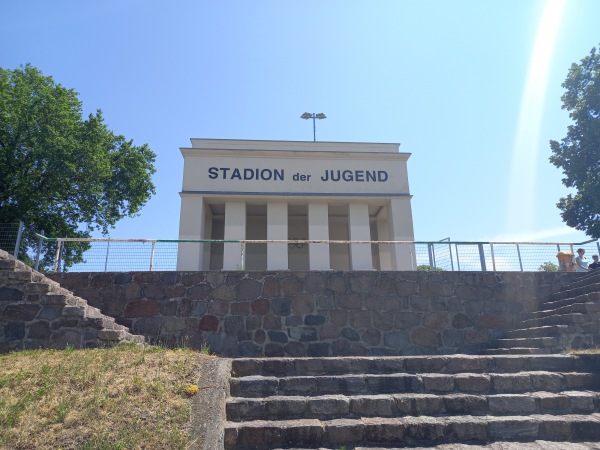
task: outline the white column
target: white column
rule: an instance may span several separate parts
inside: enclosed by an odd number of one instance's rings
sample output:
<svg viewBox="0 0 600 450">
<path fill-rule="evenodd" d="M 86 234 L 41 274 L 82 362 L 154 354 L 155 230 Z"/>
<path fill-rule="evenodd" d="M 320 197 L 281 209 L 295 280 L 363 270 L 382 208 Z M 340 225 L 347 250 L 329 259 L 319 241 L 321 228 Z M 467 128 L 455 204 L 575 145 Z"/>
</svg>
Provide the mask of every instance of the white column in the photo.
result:
<svg viewBox="0 0 600 450">
<path fill-rule="evenodd" d="M 381 241 L 386 241 L 390 240 L 390 231 L 387 218 L 386 212 L 386 208 L 382 208 L 376 219 L 378 240 Z M 392 270 L 391 254 L 390 252 L 391 246 L 388 244 L 379 244 L 379 248 L 380 270 Z"/>
<path fill-rule="evenodd" d="M 329 240 L 329 229 L 328 204 L 316 204 L 310 203 L 308 206 L 308 216 L 309 240 Z M 330 263 L 329 244 L 311 244 L 309 246 L 309 266 L 310 270 L 330 270 Z"/>
<path fill-rule="evenodd" d="M 181 194 L 181 202 L 179 232 L 179 240 L 199 240 L 204 238 L 205 212 L 204 200 L 202 196 L 190 194 Z M 206 270 L 203 264 L 204 244 L 198 243 L 178 243 L 177 266 L 177 271 L 193 271 Z"/>
<path fill-rule="evenodd" d="M 210 205 L 208 203 L 205 209 L 205 216 L 204 235 L 205 239 L 211 239 L 212 235 L 213 217 L 211 211 Z M 203 245 L 203 266 L 206 270 L 210 270 L 211 250 L 212 244 L 208 243 Z"/>
<path fill-rule="evenodd" d="M 288 207 L 287 203 L 267 203 L 267 240 L 288 240 Z M 267 270 L 288 270 L 288 244 L 267 243 Z"/>
<path fill-rule="evenodd" d="M 246 204 L 243 202 L 225 202 L 225 209 L 224 240 L 240 240 L 246 238 Z M 235 243 L 224 243 L 223 270 L 238 270 L 243 269 L 243 263 L 241 255 L 241 244 Z"/>
<path fill-rule="evenodd" d="M 350 204 L 348 216 L 349 230 L 349 234 L 350 240 L 359 240 L 370 241 L 371 239 L 369 219 L 368 204 Z M 373 270 L 373 265 L 371 249 L 371 244 L 350 244 L 350 258 L 352 270 Z"/>
<path fill-rule="evenodd" d="M 396 241 L 414 241 L 414 235 L 411 210 L 410 197 L 391 198 L 388 207 L 388 221 L 390 233 L 390 239 Z M 391 257 L 393 270 L 416 270 L 416 258 L 414 245 L 399 244 L 392 245 Z"/>
</svg>

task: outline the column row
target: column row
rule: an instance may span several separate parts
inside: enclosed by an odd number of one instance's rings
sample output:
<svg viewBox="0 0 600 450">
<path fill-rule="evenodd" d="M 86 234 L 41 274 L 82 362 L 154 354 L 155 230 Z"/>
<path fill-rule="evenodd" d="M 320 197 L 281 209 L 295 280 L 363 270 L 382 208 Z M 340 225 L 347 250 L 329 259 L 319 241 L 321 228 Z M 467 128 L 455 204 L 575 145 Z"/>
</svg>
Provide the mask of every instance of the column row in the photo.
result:
<svg viewBox="0 0 600 450">
<path fill-rule="evenodd" d="M 212 204 L 200 196 L 182 196 L 180 231 L 183 240 L 219 239 L 213 231 L 215 220 L 221 220 L 218 235 L 228 242 L 207 246 L 203 243 L 183 243 L 179 244 L 177 270 L 207 270 L 211 268 L 227 270 L 251 269 L 283 270 L 292 269 L 327 270 L 340 267 L 340 255 L 344 267 L 353 270 L 371 270 L 376 267 L 382 270 L 414 270 L 414 245 L 380 245 L 372 252 L 372 237 L 371 222 L 368 203 L 348 203 L 347 222 L 336 216 L 330 221 L 330 209 L 327 203 L 314 202 L 304 206 L 304 212 L 290 217 L 287 203 L 274 201 L 266 203 L 266 219 L 263 211 L 260 222 L 261 235 L 268 240 L 306 239 L 326 242 L 309 243 L 308 247 L 283 243 L 264 243 L 259 250 L 259 263 L 256 263 L 257 243 L 252 250 L 255 268 L 245 264 L 245 249 L 238 241 L 248 239 L 248 225 L 247 204 L 242 201 L 225 202 L 221 209 L 221 219 L 212 218 Z M 373 232 L 379 241 L 414 241 L 409 198 L 393 198 L 388 200 L 375 219 Z M 344 246 L 327 243 L 331 240 L 365 241 Z M 256 222 L 256 216 L 252 215 L 250 225 Z M 263 230 L 266 222 L 266 237 Z"/>
</svg>

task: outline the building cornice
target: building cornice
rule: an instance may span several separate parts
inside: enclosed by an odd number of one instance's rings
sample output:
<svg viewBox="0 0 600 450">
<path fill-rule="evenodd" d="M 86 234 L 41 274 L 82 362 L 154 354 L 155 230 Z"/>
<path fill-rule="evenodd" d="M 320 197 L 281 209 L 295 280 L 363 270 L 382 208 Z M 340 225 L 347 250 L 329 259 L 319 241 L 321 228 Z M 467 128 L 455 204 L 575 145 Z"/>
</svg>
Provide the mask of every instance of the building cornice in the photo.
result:
<svg viewBox="0 0 600 450">
<path fill-rule="evenodd" d="M 356 142 L 286 141 L 258 140 L 209 139 L 205 139 L 191 138 L 192 148 L 200 150 L 236 150 L 267 151 L 292 151 L 313 152 L 372 153 L 399 153 L 400 143 L 364 143 Z"/>
<path fill-rule="evenodd" d="M 233 158 L 243 157 L 246 158 L 267 158 L 306 159 L 366 159 L 373 160 L 375 153 L 377 160 L 409 160 L 411 153 L 388 153 L 384 152 L 380 153 L 370 152 L 349 152 L 345 153 L 340 151 L 321 151 L 317 153 L 308 151 L 270 150 L 252 150 L 230 149 L 209 149 L 187 148 L 179 148 L 184 157 L 196 157 L 215 156 Z"/>
<path fill-rule="evenodd" d="M 412 198 L 411 193 L 371 193 L 367 194 L 363 193 L 346 193 L 308 192 L 253 192 L 221 191 L 213 191 L 207 190 L 201 191 L 185 190 L 180 192 L 180 196 L 194 196 L 198 195 L 205 196 L 230 196 L 234 197 L 239 196 L 266 196 L 289 197 L 357 197 L 368 198 L 379 197 L 388 198 L 405 197 Z"/>
</svg>

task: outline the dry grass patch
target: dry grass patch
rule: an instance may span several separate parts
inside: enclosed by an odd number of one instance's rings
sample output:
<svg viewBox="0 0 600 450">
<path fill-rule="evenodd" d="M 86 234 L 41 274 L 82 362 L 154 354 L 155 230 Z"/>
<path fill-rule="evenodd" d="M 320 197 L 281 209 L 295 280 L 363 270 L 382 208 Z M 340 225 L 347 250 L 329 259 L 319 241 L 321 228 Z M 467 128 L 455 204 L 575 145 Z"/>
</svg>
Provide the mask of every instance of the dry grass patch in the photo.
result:
<svg viewBox="0 0 600 450">
<path fill-rule="evenodd" d="M 209 356 L 187 349 L 140 348 L 128 345 L 105 349 L 81 350 L 66 349 L 61 351 L 43 350 L 18 352 L 0 356 L 0 448 L 21 449 L 41 448 L 84 449 L 184 449 L 190 440 L 187 428 L 190 415 L 190 401 L 186 389 L 189 385 L 198 384 L 198 368 Z"/>
<path fill-rule="evenodd" d="M 600 348 L 592 348 L 590 349 L 582 349 L 572 350 L 568 350 L 567 353 L 576 355 L 580 354 L 585 355 L 596 354 L 600 354 Z"/>
</svg>

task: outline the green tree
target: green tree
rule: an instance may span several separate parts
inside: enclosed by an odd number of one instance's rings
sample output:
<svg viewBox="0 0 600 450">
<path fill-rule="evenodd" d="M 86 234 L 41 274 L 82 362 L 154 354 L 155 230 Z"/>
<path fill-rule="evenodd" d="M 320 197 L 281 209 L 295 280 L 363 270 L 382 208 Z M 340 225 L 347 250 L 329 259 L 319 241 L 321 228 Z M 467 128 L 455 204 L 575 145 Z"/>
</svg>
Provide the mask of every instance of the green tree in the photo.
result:
<svg viewBox="0 0 600 450">
<path fill-rule="evenodd" d="M 106 234 L 120 218 L 135 216 L 155 191 L 151 177 L 154 172 L 155 155 L 146 144 L 139 146 L 108 129 L 99 110 L 85 118 L 82 114 L 82 105 L 75 91 L 62 86 L 29 64 L 14 70 L 0 69 L 0 223 L 14 223 L 22 221 L 54 237 L 89 237 L 94 229 Z M 87 245 L 70 245 L 65 248 L 63 262 L 66 267 L 81 260 Z M 34 236 L 27 234 L 23 248 L 23 254 L 37 244 Z M 49 265 L 53 258 L 54 244 L 48 242 L 44 264 Z"/>
<path fill-rule="evenodd" d="M 538 271 L 553 272 L 557 272 L 559 271 L 559 267 L 554 263 L 550 261 L 546 261 L 548 262 L 545 262 L 539 266 Z"/>
<path fill-rule="evenodd" d="M 426 264 L 422 264 L 417 266 L 417 270 L 420 271 L 446 271 L 442 268 L 436 267 L 432 267 Z"/>
<path fill-rule="evenodd" d="M 588 56 L 581 60 L 580 64 L 573 63 L 562 86 L 567 90 L 561 98 L 563 104 L 562 108 L 567 110 L 574 123 L 568 127 L 567 136 L 560 142 L 550 141 L 552 153 L 550 160 L 554 165 L 562 169 L 565 176 L 562 181 L 565 186 L 576 189 L 576 193 L 568 195 L 560 200 L 557 204 L 564 222 L 572 227 L 585 232 L 589 236 L 595 239 L 600 238 L 600 56 L 594 47 Z"/>
</svg>

